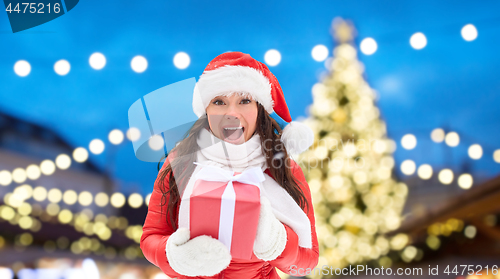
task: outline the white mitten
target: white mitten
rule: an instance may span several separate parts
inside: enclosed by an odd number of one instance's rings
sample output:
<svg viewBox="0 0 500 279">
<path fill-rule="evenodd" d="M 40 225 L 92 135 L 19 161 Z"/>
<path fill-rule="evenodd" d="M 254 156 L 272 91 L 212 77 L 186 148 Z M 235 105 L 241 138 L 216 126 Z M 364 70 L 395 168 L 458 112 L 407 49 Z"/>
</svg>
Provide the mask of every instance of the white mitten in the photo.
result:
<svg viewBox="0 0 500 279">
<path fill-rule="evenodd" d="M 256 237 L 254 243 L 254 254 L 260 259 L 266 261 L 270 261 L 275 259 L 282 253 L 286 246 L 287 238 L 286 230 L 284 226 L 274 215 L 272 211 L 272 207 L 270 201 L 264 195 L 261 199 L 261 205 L 260 214 Z"/>
<path fill-rule="evenodd" d="M 218 240 L 206 235 L 202 235 L 189 240 L 190 236 L 190 231 L 186 228 L 180 228 L 170 236 L 166 244 L 166 252 L 169 263 L 173 270 L 180 274 L 187 276 L 212 276 L 219 273 L 227 267 L 231 261 L 231 256 L 229 251 L 225 245 Z"/>
</svg>

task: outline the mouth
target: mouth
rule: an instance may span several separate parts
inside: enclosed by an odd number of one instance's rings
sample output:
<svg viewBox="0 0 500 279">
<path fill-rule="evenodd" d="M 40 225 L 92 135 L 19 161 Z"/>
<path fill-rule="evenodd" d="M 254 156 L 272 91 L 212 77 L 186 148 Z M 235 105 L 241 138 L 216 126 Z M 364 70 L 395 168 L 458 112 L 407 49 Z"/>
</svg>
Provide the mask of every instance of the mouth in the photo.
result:
<svg viewBox="0 0 500 279">
<path fill-rule="evenodd" d="M 231 141 L 236 141 L 242 137 L 244 133 L 244 127 L 223 127 L 222 132 L 225 139 Z"/>
</svg>

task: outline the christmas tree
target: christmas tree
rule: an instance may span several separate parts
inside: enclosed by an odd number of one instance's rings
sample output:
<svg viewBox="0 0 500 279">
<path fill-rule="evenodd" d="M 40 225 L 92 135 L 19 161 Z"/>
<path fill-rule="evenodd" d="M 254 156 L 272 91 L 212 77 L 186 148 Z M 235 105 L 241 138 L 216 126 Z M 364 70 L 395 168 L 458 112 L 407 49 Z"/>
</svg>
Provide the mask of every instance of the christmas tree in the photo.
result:
<svg viewBox="0 0 500 279">
<path fill-rule="evenodd" d="M 338 18 L 332 23 L 332 34 L 336 42 L 332 58 L 326 61 L 330 72 L 323 77 L 321 82 L 313 85 L 313 104 L 309 107 L 310 117 L 303 121 L 315 131 L 315 142 L 309 150 L 301 154 L 297 159 L 304 171 L 311 190 L 316 218 L 316 226 L 320 250 L 319 268 L 325 265 L 335 268 L 340 268 L 353 264 L 370 262 L 387 267 L 391 264 L 390 258 L 386 256 L 391 250 L 400 250 L 406 246 L 408 242 L 406 235 L 400 234 L 391 238 L 385 237 L 384 233 L 397 229 L 402 221 L 401 213 L 407 197 L 408 189 L 404 183 L 396 181 L 393 177 L 395 142 L 387 137 L 385 124 L 381 119 L 379 109 L 375 106 L 376 92 L 370 88 L 363 76 L 363 66 L 357 59 L 357 51 L 353 44 L 355 33 L 354 27 L 348 22 Z"/>
</svg>

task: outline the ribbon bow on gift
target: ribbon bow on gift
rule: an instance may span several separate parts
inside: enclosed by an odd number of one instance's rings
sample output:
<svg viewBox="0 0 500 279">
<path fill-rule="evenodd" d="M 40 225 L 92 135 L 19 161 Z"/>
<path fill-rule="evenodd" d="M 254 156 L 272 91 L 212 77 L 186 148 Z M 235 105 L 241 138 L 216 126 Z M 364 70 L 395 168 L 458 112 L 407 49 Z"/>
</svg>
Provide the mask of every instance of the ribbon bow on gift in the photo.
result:
<svg viewBox="0 0 500 279">
<path fill-rule="evenodd" d="M 244 184 L 253 185 L 261 189 L 261 184 L 265 179 L 264 175 L 260 167 L 255 167 L 249 168 L 238 174 L 234 175 L 234 171 L 229 171 L 215 166 L 205 165 L 195 162 L 193 163 L 197 165 L 202 166 L 201 170 L 196 173 L 195 178 L 207 181 L 222 182 L 228 183 L 222 195 L 221 204 L 221 213 L 219 227 L 219 235 L 218 239 L 230 250 L 231 248 L 232 234 L 236 200 L 236 194 L 233 186 L 233 182 L 239 182 Z"/>
<path fill-rule="evenodd" d="M 246 169 L 242 173 L 235 175 L 233 171 L 229 171 L 218 167 L 208 165 L 204 165 L 196 162 L 193 163 L 197 165 L 202 166 L 202 169 L 196 174 L 196 178 L 208 181 L 227 182 L 228 184 L 234 181 L 241 182 L 241 183 L 254 185 L 260 188 L 260 183 L 266 180 L 260 167 L 254 167 Z"/>
</svg>

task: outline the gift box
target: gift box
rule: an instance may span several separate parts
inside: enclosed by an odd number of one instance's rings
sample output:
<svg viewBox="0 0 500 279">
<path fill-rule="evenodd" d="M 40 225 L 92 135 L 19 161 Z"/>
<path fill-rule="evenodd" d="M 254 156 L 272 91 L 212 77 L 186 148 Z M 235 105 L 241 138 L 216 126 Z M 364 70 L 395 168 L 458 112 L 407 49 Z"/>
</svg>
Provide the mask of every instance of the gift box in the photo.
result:
<svg viewBox="0 0 500 279">
<path fill-rule="evenodd" d="M 224 170 L 218 167 L 206 166 L 196 174 L 194 187 L 190 197 L 190 237 L 193 238 L 202 235 L 208 235 L 221 241 L 229 250 L 233 258 L 240 259 L 251 259 L 253 254 L 253 246 L 256 234 L 260 210 L 260 187 L 265 178 L 260 168 L 251 168 L 239 173 Z"/>
</svg>

